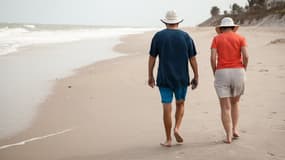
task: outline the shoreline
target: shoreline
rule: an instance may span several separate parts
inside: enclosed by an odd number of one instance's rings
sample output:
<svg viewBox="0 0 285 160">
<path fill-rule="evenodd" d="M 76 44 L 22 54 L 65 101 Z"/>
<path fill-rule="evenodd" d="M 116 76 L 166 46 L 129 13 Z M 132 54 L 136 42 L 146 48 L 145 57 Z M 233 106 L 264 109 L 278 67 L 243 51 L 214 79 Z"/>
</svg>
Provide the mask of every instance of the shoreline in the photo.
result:
<svg viewBox="0 0 285 160">
<path fill-rule="evenodd" d="M 242 98 L 241 119 L 240 125 L 241 139 L 230 145 L 222 145 L 223 131 L 220 120 L 218 101 L 212 85 L 213 78 L 209 67 L 209 47 L 212 36 L 216 34 L 212 28 L 194 29 L 186 29 L 194 39 L 199 53 L 198 60 L 201 80 L 199 88 L 195 91 L 189 91 L 187 98 L 185 114 L 182 129 L 182 134 L 186 140 L 183 146 L 174 146 L 169 150 L 159 146 L 159 142 L 163 140 L 163 128 L 161 118 L 161 107 L 158 89 L 151 89 L 146 85 L 148 49 L 153 32 L 122 37 L 123 43 L 113 47 L 117 52 L 129 53 L 126 56 L 99 62 L 77 70 L 73 76 L 59 80 L 54 87 L 53 92 L 41 106 L 35 120 L 30 128 L 14 137 L 0 142 L 1 146 L 16 143 L 36 137 L 40 137 L 67 130 L 69 131 L 37 141 L 33 141 L 21 146 L 16 146 L 0 150 L 0 158 L 11 159 L 21 159 L 25 158 L 34 159 L 82 160 L 101 159 L 122 159 L 126 160 L 137 159 L 174 159 L 178 157 L 184 159 L 191 157 L 199 159 L 205 159 L 211 157 L 224 160 L 229 159 L 280 159 L 285 157 L 283 150 L 285 143 L 282 138 L 285 134 L 284 121 L 285 112 L 282 101 L 285 97 L 283 81 L 285 71 L 284 56 L 284 44 L 265 45 L 272 40 L 285 35 L 285 31 L 278 33 L 278 31 L 267 31 L 260 28 L 264 33 L 260 34 L 252 29 L 243 28 L 239 31 L 248 39 L 250 56 L 250 65 L 247 72 L 248 78 L 246 95 Z M 272 82 L 272 86 L 263 86 L 263 81 Z M 261 89 L 268 92 L 261 93 Z"/>
<path fill-rule="evenodd" d="M 4 120 L 1 122 L 2 130 L 0 139 L 6 139 L 15 135 L 22 131 L 27 129 L 34 120 L 34 117 L 37 116 L 40 106 L 53 92 L 55 84 L 59 81 L 70 76 L 74 76 L 79 69 L 93 64 L 102 61 L 118 57 L 125 56 L 124 54 L 114 52 L 109 46 L 120 44 L 120 37 L 116 38 L 110 38 L 106 40 L 100 40 L 101 46 L 99 47 L 93 46 L 100 41 L 95 39 L 55 44 L 40 44 L 19 48 L 19 51 L 6 55 L 1 56 L 1 67 L 0 72 L 2 73 L 1 86 L 2 90 L 1 99 L 2 99 L 1 104 L 3 107 L 1 116 Z M 87 48 L 84 54 L 78 55 L 82 48 Z M 100 54 L 94 54 L 94 50 L 104 53 L 102 57 Z M 68 63 L 64 62 L 68 59 Z M 2 129 L 7 128 L 7 131 Z M 38 66 L 35 69 L 34 66 Z M 17 101 L 14 100 L 16 97 Z"/>
<path fill-rule="evenodd" d="M 75 121 L 72 120 L 72 117 L 76 117 L 76 115 L 71 116 L 68 120 L 65 116 L 64 122 L 57 122 L 57 120 L 61 119 L 62 114 L 58 115 L 55 112 L 65 113 L 64 109 L 59 111 L 59 110 L 55 108 L 51 108 L 53 105 L 55 103 L 49 100 L 55 99 L 58 101 L 57 97 L 57 93 L 64 95 L 66 95 L 61 92 L 67 92 L 75 87 L 68 82 L 78 78 L 79 75 L 89 74 L 89 70 L 94 70 L 91 72 L 98 72 L 95 70 L 100 70 L 100 72 L 107 72 L 107 67 L 109 64 L 116 65 L 120 65 L 119 63 L 126 61 L 130 58 L 127 57 L 135 57 L 142 56 L 138 54 L 130 55 L 125 56 L 117 57 L 110 59 L 102 60 L 92 64 L 74 70 L 74 74 L 70 76 L 58 80 L 52 89 L 51 93 L 44 102 L 40 104 L 37 114 L 29 128 L 19 133 L 15 136 L 0 140 L 0 159 L 2 155 L 6 155 L 1 153 L 9 150 L 14 149 L 18 147 L 22 147 L 22 145 L 27 145 L 23 142 L 33 143 L 33 139 L 35 142 L 43 137 L 48 137 L 53 134 L 58 132 L 67 131 L 65 130 L 72 131 L 79 128 L 75 125 L 67 125 L 70 124 L 78 124 L 78 119 Z M 119 41 L 118 45 L 112 46 L 114 51 L 116 47 L 120 47 L 115 51 L 121 55 L 123 51 L 119 48 L 124 47 Z M 128 36 L 122 36 L 120 39 L 131 38 Z M 69 96 L 65 96 L 64 99 L 70 99 Z M 92 95 L 89 99 L 95 99 Z M 46 126 L 42 129 L 42 124 Z M 51 114 L 53 118 L 48 117 Z M 143 35 L 142 33 L 137 35 Z M 79 110 L 75 114 L 80 112 Z M 85 117 L 79 117 L 84 119 Z M 19 158 L 17 155 L 13 155 Z M 61 128 L 66 128 L 64 130 Z M 44 142 L 45 138 L 43 138 Z"/>
<path fill-rule="evenodd" d="M 114 44 L 112 48 L 110 50 L 116 54 L 116 56 L 111 58 L 105 58 L 101 60 L 98 60 L 89 64 L 85 64 L 80 67 L 76 67 L 73 69 L 68 70 L 70 71 L 63 73 L 65 74 L 57 77 L 58 78 L 53 78 L 50 80 L 48 80 L 51 84 L 48 91 L 46 92 L 46 96 L 44 96 L 42 101 L 34 107 L 35 116 L 33 116 L 31 123 L 28 124 L 29 127 L 24 127 L 27 129 L 22 130 L 11 136 L 6 136 L 0 139 L 0 143 L 1 142 L 8 140 L 13 139 L 16 137 L 22 137 L 18 135 L 21 135 L 33 127 L 34 122 L 37 121 L 38 117 L 41 117 L 42 112 L 41 111 L 43 107 L 42 107 L 48 100 L 51 96 L 53 96 L 58 85 L 61 81 L 65 81 L 65 79 L 67 79 L 78 76 L 80 74 L 89 68 L 93 68 L 93 67 L 98 65 L 101 66 L 105 66 L 106 63 L 116 63 L 119 59 L 123 59 L 130 56 L 135 56 L 140 53 L 133 53 L 133 51 L 125 52 L 124 51 L 124 41 L 134 39 L 136 39 L 138 35 L 144 35 L 144 33 L 148 33 L 153 31 L 147 31 L 143 33 L 130 34 L 118 37 L 119 38 L 113 38 Z M 49 50 L 54 47 L 56 48 L 64 46 L 68 46 L 80 43 L 84 43 L 89 42 L 93 43 L 99 40 L 95 39 L 96 40 L 89 39 L 87 39 L 89 40 L 84 40 L 72 42 L 68 42 L 55 44 L 39 44 L 27 46 L 19 48 L 19 50 L 14 53 L 3 55 L 3 57 L 14 56 L 16 56 L 20 54 L 24 56 L 28 56 L 25 54 L 34 54 L 35 50 Z M 68 88 L 72 88 L 73 87 L 69 85 L 65 86 Z M 41 54 L 43 53 L 38 53 Z"/>
</svg>

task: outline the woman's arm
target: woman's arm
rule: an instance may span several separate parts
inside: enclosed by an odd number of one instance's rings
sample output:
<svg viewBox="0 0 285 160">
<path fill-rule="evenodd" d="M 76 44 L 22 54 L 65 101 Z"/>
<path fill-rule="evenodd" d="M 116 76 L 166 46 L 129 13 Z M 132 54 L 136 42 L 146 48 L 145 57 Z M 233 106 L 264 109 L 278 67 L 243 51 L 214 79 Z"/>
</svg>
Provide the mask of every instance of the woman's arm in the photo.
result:
<svg viewBox="0 0 285 160">
<path fill-rule="evenodd" d="M 211 50 L 211 56 L 210 60 L 213 73 L 214 74 L 215 74 L 217 63 L 217 49 L 213 48 Z"/>
<path fill-rule="evenodd" d="M 242 47 L 241 50 L 242 55 L 243 59 L 243 64 L 246 71 L 247 69 L 247 67 L 249 58 L 248 54 L 247 49 L 246 47 Z"/>
</svg>

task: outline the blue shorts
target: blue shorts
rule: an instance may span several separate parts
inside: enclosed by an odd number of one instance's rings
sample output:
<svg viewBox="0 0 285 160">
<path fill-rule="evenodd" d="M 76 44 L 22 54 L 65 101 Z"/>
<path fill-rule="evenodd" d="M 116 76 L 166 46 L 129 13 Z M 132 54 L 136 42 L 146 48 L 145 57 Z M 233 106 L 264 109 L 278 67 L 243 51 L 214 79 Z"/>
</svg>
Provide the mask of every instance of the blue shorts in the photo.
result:
<svg viewBox="0 0 285 160">
<path fill-rule="evenodd" d="M 173 93 L 174 93 L 176 101 L 185 100 L 185 99 L 187 92 L 187 85 L 186 87 L 178 88 L 173 90 L 173 89 L 163 87 L 159 87 L 160 95 L 161 95 L 161 99 L 162 103 L 171 103 L 173 98 Z"/>
</svg>

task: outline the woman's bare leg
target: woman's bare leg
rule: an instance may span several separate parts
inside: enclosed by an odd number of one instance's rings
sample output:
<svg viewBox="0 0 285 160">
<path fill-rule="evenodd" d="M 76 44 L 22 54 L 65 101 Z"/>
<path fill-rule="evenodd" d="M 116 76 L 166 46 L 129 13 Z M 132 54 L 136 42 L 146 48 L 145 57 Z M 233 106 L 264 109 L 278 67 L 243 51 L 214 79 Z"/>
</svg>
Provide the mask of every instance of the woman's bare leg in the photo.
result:
<svg viewBox="0 0 285 160">
<path fill-rule="evenodd" d="M 220 98 L 221 115 L 221 117 L 224 129 L 225 129 L 226 134 L 226 138 L 225 143 L 231 143 L 232 141 L 232 126 L 231 109 L 231 103 L 230 98 Z"/>
<path fill-rule="evenodd" d="M 239 112 L 239 107 L 240 109 L 239 104 L 240 96 L 235 96 L 237 97 L 232 97 L 231 100 L 231 109 L 232 123 L 233 129 L 232 127 L 233 132 L 233 136 L 234 138 L 238 138 L 239 136 L 238 128 Z"/>
</svg>

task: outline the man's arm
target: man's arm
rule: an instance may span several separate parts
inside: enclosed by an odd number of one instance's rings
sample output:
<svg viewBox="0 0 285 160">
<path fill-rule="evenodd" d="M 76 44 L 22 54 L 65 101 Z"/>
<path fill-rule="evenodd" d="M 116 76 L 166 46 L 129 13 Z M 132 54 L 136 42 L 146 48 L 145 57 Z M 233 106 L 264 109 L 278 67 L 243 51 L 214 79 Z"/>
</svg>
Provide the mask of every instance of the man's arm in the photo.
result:
<svg viewBox="0 0 285 160">
<path fill-rule="evenodd" d="M 214 47 L 212 50 L 211 48 L 211 58 L 210 58 L 212 70 L 213 72 L 213 74 L 215 74 L 217 63 L 217 51 Z"/>
<path fill-rule="evenodd" d="M 189 59 L 191 67 L 193 71 L 194 75 L 194 77 L 191 82 L 192 88 L 193 89 L 194 89 L 198 86 L 199 78 L 198 70 L 198 66 L 195 55 L 194 57 L 192 57 Z"/>
<path fill-rule="evenodd" d="M 156 59 L 157 58 L 150 55 L 149 57 L 148 66 L 148 85 L 153 88 L 154 88 L 155 84 L 155 82 L 153 74 L 153 70 L 155 65 Z"/>
<path fill-rule="evenodd" d="M 248 61 L 249 57 L 247 52 L 247 48 L 246 47 L 242 47 L 241 50 L 242 55 L 243 59 L 243 61 L 244 69 L 247 70 Z"/>
</svg>

